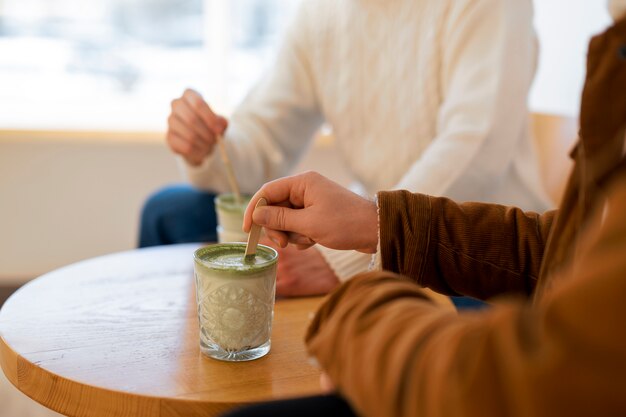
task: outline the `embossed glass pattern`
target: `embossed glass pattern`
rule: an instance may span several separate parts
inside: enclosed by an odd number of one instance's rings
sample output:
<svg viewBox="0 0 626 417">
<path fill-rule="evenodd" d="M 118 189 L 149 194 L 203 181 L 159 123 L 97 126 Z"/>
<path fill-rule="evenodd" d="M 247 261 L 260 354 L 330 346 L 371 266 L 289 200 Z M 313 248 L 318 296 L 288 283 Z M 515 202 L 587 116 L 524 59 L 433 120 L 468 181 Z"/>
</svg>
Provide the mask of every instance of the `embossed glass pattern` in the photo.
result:
<svg viewBox="0 0 626 417">
<path fill-rule="evenodd" d="M 195 251 L 195 266 L 196 294 L 200 332 L 200 349 L 207 356 L 222 360 L 233 361 L 242 361 L 256 359 L 268 353 L 270 348 L 270 339 L 275 293 L 277 252 L 268 246 L 259 245 L 255 262 L 251 264 L 243 263 L 245 244 L 241 243 L 214 244 Z"/>
</svg>

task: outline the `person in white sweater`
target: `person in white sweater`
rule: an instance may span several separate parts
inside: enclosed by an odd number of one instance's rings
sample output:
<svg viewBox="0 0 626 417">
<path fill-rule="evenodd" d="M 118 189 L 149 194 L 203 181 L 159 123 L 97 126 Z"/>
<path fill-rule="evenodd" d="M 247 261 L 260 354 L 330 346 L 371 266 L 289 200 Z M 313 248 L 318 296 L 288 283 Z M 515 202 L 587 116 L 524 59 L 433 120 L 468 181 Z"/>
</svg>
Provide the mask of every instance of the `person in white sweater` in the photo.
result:
<svg viewBox="0 0 626 417">
<path fill-rule="evenodd" d="M 190 89 L 172 103 L 172 112 L 168 120 L 167 144 L 183 158 L 192 188 L 165 190 L 148 200 L 143 213 L 140 246 L 210 240 L 216 224 L 206 220 L 213 197 L 209 194 L 230 191 L 225 169 L 215 148 L 216 136 L 222 133 L 242 191 L 253 194 L 263 183 L 290 173 L 323 123 L 330 125 L 342 160 L 363 191 L 370 196 L 381 190 L 401 189 L 466 201 L 494 202 L 542 212 L 551 205 L 539 179 L 538 168 L 528 128 L 527 94 L 534 76 L 537 58 L 537 43 L 532 24 L 532 0 L 303 0 L 273 67 L 244 100 L 228 120 L 214 113 L 200 95 Z M 284 296 L 325 293 L 342 281 L 368 268 L 368 255 L 320 249 L 316 252 L 281 249 L 277 291 Z"/>
</svg>

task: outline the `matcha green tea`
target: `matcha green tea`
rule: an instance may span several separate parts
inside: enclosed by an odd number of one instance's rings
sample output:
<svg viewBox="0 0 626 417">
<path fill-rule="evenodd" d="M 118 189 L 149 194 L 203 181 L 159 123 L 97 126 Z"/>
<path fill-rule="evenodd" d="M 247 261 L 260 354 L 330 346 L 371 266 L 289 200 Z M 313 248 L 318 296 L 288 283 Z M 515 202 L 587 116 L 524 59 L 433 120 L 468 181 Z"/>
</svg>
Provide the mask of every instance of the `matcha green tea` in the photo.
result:
<svg viewBox="0 0 626 417">
<path fill-rule="evenodd" d="M 196 295 L 200 328 L 200 350 L 209 357 L 230 361 L 239 361 L 256 359 L 268 353 L 270 348 L 270 337 L 275 294 L 276 270 L 278 255 L 275 250 L 267 246 L 259 245 L 254 260 L 244 262 L 245 243 L 227 243 L 211 245 L 197 250 L 194 254 L 194 266 L 196 282 Z"/>
<path fill-rule="evenodd" d="M 245 210 L 251 197 L 249 196 L 242 196 L 242 203 L 238 204 L 233 194 L 219 194 L 214 200 L 217 216 L 218 223 L 217 230 L 219 243 L 230 242 L 245 242 L 247 238 L 247 234 L 242 231 L 242 226 Z"/>
</svg>

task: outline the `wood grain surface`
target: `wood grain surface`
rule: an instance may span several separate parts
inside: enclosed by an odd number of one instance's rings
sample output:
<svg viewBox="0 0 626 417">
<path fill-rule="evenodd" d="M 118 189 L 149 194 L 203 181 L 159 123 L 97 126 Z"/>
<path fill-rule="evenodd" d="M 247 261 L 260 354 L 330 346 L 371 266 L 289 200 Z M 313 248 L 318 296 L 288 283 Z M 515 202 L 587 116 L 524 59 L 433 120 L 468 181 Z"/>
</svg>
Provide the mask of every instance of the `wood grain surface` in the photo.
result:
<svg viewBox="0 0 626 417">
<path fill-rule="evenodd" d="M 271 351 L 267 356 L 252 362 L 228 363 L 206 358 L 199 352 L 198 325 L 195 307 L 192 254 L 198 245 L 176 245 L 114 254 L 77 263 L 44 275 L 19 289 L 5 304 L 0 312 L 0 363 L 9 380 L 20 390 L 39 403 L 68 416 L 160 416 L 210 417 L 236 405 L 281 398 L 319 393 L 319 372 L 308 361 L 303 341 L 304 332 L 311 315 L 320 303 L 322 298 L 281 299 L 276 302 Z"/>
</svg>

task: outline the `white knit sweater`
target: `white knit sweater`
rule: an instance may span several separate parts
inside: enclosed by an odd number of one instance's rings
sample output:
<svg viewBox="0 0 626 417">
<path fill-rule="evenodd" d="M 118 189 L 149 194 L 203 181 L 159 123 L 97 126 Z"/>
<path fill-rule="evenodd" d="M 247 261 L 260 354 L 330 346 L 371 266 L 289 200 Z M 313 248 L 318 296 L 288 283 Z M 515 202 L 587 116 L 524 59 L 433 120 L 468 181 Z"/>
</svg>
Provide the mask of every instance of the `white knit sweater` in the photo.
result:
<svg viewBox="0 0 626 417">
<path fill-rule="evenodd" d="M 550 205 L 540 183 L 533 147 L 527 131 L 527 93 L 534 75 L 537 51 L 533 28 L 531 0 L 304 0 L 287 35 L 275 65 L 232 115 L 226 135 L 226 143 L 242 189 L 252 193 L 269 180 L 288 174 L 306 150 L 315 131 L 326 121 L 332 128 L 341 157 L 355 178 L 371 196 L 379 190 L 400 189 L 464 200 L 495 202 L 543 211 Z M 228 190 L 228 183 L 219 157 L 214 152 L 200 167 L 188 167 L 189 178 L 195 186 L 220 192 Z M 367 268 L 369 257 L 356 253 L 321 250 L 341 280 Z"/>
</svg>

